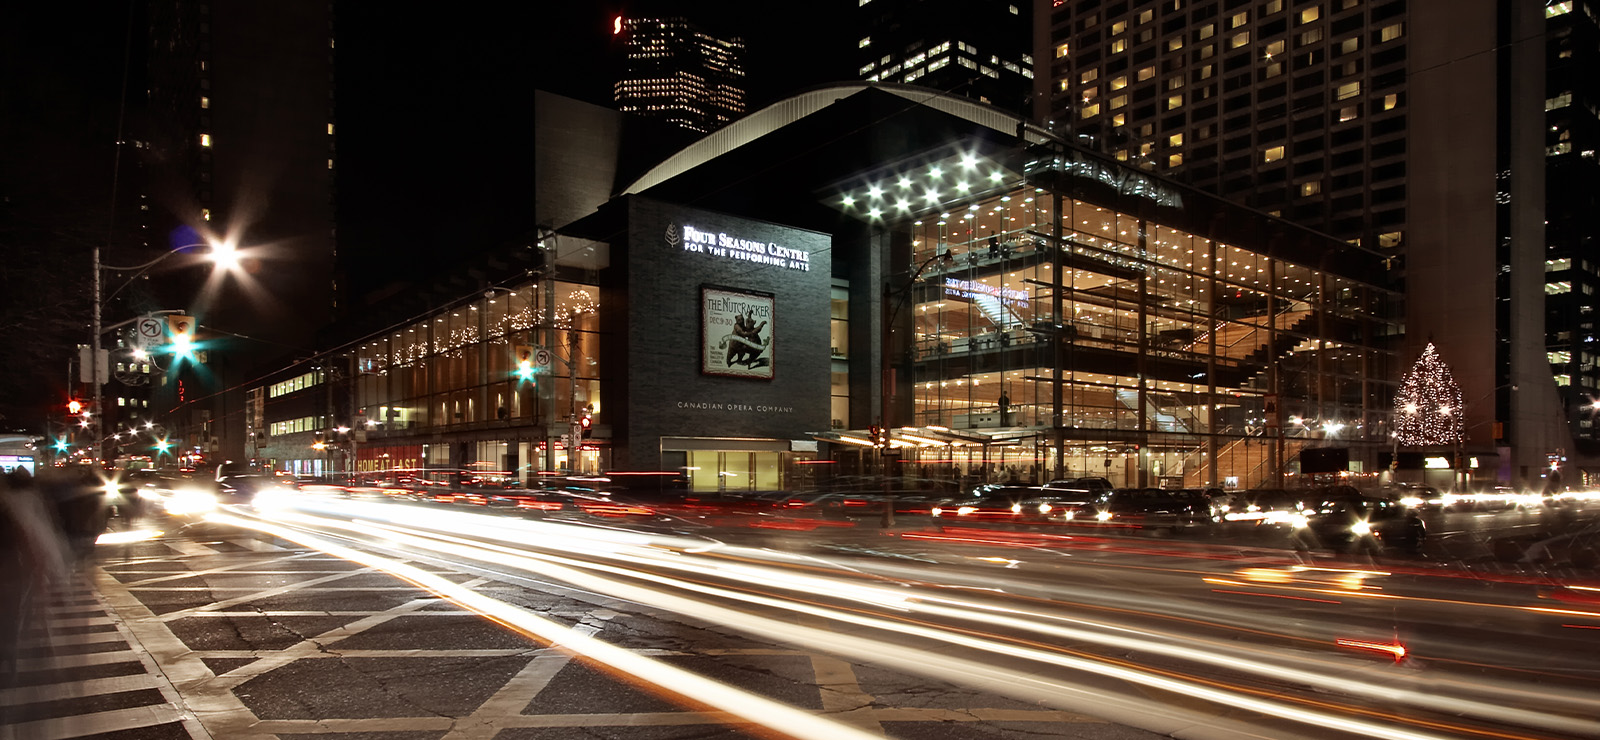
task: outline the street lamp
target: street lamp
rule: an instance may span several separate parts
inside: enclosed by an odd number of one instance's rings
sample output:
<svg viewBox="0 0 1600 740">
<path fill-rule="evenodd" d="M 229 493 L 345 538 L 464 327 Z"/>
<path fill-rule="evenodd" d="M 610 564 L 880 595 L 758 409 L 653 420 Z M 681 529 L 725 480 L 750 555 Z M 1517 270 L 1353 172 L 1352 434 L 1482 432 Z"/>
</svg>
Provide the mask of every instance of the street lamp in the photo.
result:
<svg viewBox="0 0 1600 740">
<path fill-rule="evenodd" d="M 210 259 L 216 264 L 227 268 L 238 265 L 237 248 L 231 242 L 198 242 L 179 246 L 144 264 L 126 267 L 105 265 L 101 262 L 100 247 L 95 246 L 92 251 L 93 268 L 92 273 L 93 294 L 92 299 L 92 347 L 90 362 L 95 414 L 94 421 L 95 456 L 104 464 L 103 413 L 102 379 L 100 369 L 102 318 L 103 303 L 113 297 L 142 274 L 171 257 L 187 249 L 199 247 L 209 247 L 211 251 Z M 108 296 L 102 297 L 102 270 L 133 273 Z"/>
</svg>

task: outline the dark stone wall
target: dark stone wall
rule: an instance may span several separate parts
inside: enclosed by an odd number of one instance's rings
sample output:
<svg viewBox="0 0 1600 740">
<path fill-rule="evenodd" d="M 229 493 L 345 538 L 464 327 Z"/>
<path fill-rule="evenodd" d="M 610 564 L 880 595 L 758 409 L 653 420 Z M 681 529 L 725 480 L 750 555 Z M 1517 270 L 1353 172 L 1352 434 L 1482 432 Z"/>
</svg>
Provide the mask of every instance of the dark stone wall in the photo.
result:
<svg viewBox="0 0 1600 740">
<path fill-rule="evenodd" d="M 603 324 L 602 362 L 607 376 L 605 420 L 614 429 L 613 468 L 621 470 L 660 470 L 662 437 L 801 439 L 829 428 L 831 236 L 825 234 L 635 197 L 628 198 L 626 243 L 613 243 L 612 266 L 602 278 Z M 765 334 L 771 338 L 772 379 L 712 376 L 702 372 L 702 288 L 708 286 L 773 296 L 773 316 Z M 733 256 L 742 250 L 688 249 L 687 229 L 805 252 L 807 269 L 794 269 L 797 259 L 774 265 Z"/>
</svg>

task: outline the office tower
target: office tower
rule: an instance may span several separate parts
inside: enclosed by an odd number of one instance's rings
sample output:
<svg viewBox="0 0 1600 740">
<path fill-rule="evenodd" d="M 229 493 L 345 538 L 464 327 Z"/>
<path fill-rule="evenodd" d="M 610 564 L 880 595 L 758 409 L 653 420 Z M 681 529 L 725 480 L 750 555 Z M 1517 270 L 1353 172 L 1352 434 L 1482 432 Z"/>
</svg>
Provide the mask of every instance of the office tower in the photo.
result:
<svg viewBox="0 0 1600 740">
<path fill-rule="evenodd" d="M 853 26 L 860 30 L 851 41 L 855 44 L 859 78 L 875 82 L 912 84 L 936 89 L 1027 115 L 1033 87 L 1033 41 L 1030 30 L 1030 4 L 1020 0 L 863 0 L 855 9 Z"/>
<path fill-rule="evenodd" d="M 334 193 L 335 153 L 333 12 L 330 3 L 299 0 L 266 6 L 152 0 L 144 5 L 135 58 L 148 96 L 130 113 L 130 142 L 141 178 L 125 186 L 143 190 L 149 248 L 156 253 L 215 237 L 234 241 L 244 250 L 240 269 L 226 276 L 188 270 L 186 284 L 165 286 L 156 297 L 155 309 L 189 311 L 195 318 L 198 338 L 209 341 L 192 361 L 166 367 L 168 377 L 153 383 L 151 406 L 172 417 L 160 422 L 204 453 L 238 458 L 244 442 L 225 433 L 243 426 L 219 423 L 243 407 L 237 384 L 262 359 L 309 347 L 333 313 L 335 284 Z"/>
<path fill-rule="evenodd" d="M 708 134 L 745 114 L 746 86 L 743 59 L 745 48 L 742 38 L 717 38 L 680 17 L 660 18 L 617 18 L 614 33 L 623 37 L 625 61 L 619 78 L 613 89 L 619 110 L 662 119 L 688 129 Z"/>
<path fill-rule="evenodd" d="M 1060 0 L 1037 7 L 1038 42 L 1050 57 L 1049 73 L 1037 76 L 1035 92 L 1046 104 L 1040 119 L 1057 131 L 1147 169 L 1165 171 L 1202 189 L 1391 256 L 1394 285 L 1407 294 L 1405 337 L 1393 347 L 1402 368 L 1432 339 L 1460 374 L 1467 395 L 1468 454 L 1498 461 L 1501 479 L 1531 480 L 1569 443 L 1549 421 L 1560 414 L 1557 395 L 1544 353 L 1543 118 L 1545 9 L 1536 4 L 1496 0 L 1412 4 L 1402 0 L 1168 0 L 1140 2 Z"/>
<path fill-rule="evenodd" d="M 1600 376 L 1596 369 L 1595 315 L 1600 277 L 1600 259 L 1596 252 L 1600 196 L 1592 185 L 1600 180 L 1600 116 L 1600 88 L 1593 70 L 1600 69 L 1600 29 L 1596 20 L 1600 5 L 1586 0 L 1568 0 L 1546 4 L 1546 63 L 1545 138 L 1547 243 L 1545 289 L 1548 294 L 1545 331 L 1551 369 L 1561 392 L 1567 418 L 1580 445 L 1600 443 L 1600 428 L 1595 423 L 1596 401 L 1600 399 Z"/>
</svg>

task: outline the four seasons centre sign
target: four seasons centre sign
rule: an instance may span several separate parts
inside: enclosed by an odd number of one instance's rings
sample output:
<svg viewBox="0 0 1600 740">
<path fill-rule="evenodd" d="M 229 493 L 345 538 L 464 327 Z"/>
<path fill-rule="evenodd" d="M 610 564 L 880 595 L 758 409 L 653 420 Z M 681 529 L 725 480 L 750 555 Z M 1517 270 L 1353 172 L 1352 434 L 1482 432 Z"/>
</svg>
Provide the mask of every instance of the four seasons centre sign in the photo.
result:
<svg viewBox="0 0 1600 740">
<path fill-rule="evenodd" d="M 714 258 L 728 259 L 776 266 L 792 270 L 810 271 L 810 254 L 805 250 L 782 246 L 774 242 L 750 240 L 726 233 L 704 231 L 687 224 L 680 227 L 670 222 L 666 228 L 665 241 L 672 248 L 704 254 Z"/>
</svg>

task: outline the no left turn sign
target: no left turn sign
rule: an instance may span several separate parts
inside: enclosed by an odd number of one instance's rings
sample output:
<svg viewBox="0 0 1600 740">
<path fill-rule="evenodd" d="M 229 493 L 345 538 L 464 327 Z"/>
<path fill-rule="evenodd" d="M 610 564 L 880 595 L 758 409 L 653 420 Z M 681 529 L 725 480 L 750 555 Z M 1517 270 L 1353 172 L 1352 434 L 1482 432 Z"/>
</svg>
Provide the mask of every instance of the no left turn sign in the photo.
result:
<svg viewBox="0 0 1600 740">
<path fill-rule="evenodd" d="M 139 342 L 143 347 L 158 342 L 162 336 L 164 329 L 163 322 L 155 318 L 140 318 L 136 325 L 136 335 Z"/>
</svg>

